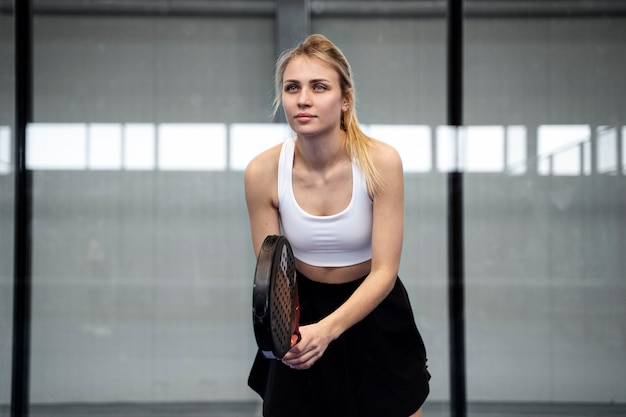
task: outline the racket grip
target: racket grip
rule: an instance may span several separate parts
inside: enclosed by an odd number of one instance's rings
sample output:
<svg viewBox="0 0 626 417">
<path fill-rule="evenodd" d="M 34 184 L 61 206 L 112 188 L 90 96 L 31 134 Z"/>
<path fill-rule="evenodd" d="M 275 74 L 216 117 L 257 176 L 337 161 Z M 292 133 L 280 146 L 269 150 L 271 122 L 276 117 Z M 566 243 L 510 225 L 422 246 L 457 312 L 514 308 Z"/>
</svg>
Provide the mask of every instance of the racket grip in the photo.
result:
<svg viewBox="0 0 626 417">
<path fill-rule="evenodd" d="M 300 306 L 299 299 L 296 294 L 296 296 L 295 319 L 296 323 L 295 329 L 293 335 L 292 333 L 291 342 L 291 347 L 295 346 L 295 345 L 301 341 L 301 334 L 299 330 L 300 316 Z"/>
<path fill-rule="evenodd" d="M 291 347 L 295 346 L 295 345 L 301 341 L 301 333 L 297 330 L 296 330 L 291 337 Z"/>
</svg>

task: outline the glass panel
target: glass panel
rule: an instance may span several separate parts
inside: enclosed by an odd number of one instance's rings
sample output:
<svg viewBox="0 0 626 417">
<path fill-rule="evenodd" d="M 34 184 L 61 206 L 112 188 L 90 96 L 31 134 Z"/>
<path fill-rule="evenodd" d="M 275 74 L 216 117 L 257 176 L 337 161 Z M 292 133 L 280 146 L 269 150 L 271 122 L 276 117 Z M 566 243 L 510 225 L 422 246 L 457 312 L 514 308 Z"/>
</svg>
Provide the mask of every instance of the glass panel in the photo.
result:
<svg viewBox="0 0 626 417">
<path fill-rule="evenodd" d="M 620 135 L 625 123 L 626 20 L 622 17 L 499 17 L 466 19 L 465 110 L 467 127 L 490 126 L 505 137 L 504 148 L 485 132 L 466 142 L 467 159 L 478 156 L 495 169 L 487 172 L 468 163 L 465 178 L 468 398 L 471 403 L 494 403 L 491 412 L 502 416 L 510 409 L 505 402 L 534 404 L 543 403 L 612 404 L 626 401 L 623 377 L 626 373 L 626 340 L 623 326 L 626 266 L 622 258 L 626 250 L 626 181 L 619 169 Z M 504 158 L 507 170 L 500 169 Z"/>
<path fill-rule="evenodd" d="M 34 16 L 35 123 L 29 126 L 29 167 L 34 170 L 33 257 L 33 320 L 31 382 L 31 399 L 35 415 L 61 404 L 83 403 L 82 415 L 105 414 L 116 408 L 89 409 L 90 404 L 135 403 L 217 403 L 238 402 L 251 416 L 259 399 L 247 386 L 246 379 L 256 349 L 250 321 L 251 284 L 255 258 L 251 247 L 243 191 L 242 157 L 248 144 L 232 131 L 244 124 L 270 122 L 272 69 L 274 64 L 274 23 L 272 18 L 142 17 L 132 14 L 128 16 Z M 232 155 L 239 155 L 236 168 L 228 162 Z"/>
<path fill-rule="evenodd" d="M 255 347 L 249 314 L 251 272 L 254 266 L 243 194 L 243 167 L 257 153 L 291 135 L 286 125 L 269 123 L 276 28 L 272 17 L 163 17 L 144 0 L 117 6 L 119 15 L 90 11 L 90 5 L 46 0 L 38 3 L 50 14 L 37 14 L 34 23 L 35 123 L 29 126 L 29 166 L 33 171 L 33 318 L 31 376 L 32 415 L 124 415 L 132 405 L 120 410 L 119 403 L 185 403 L 189 412 L 258 414 L 258 398 L 245 384 Z M 470 411 L 508 416 L 546 403 L 612 404 L 626 401 L 623 316 L 626 191 L 626 114 L 624 109 L 626 22 L 623 17 L 517 17 L 505 7 L 506 17 L 471 17 L 465 22 L 465 127 L 459 131 L 459 153 L 454 130 L 444 125 L 446 112 L 446 23 L 440 7 L 427 17 L 313 17 L 311 30 L 325 34 L 344 50 L 355 73 L 360 120 L 371 135 L 395 145 L 404 160 L 406 183 L 406 220 L 404 254 L 401 269 L 428 351 L 432 382 L 425 415 L 446 415 L 449 398 L 447 288 L 447 171 L 458 165 L 465 170 L 467 365 Z M 13 194 L 12 151 L 13 96 L 4 93 L 0 97 L 0 175 L 2 211 L 0 249 L 0 341 L 0 416 L 8 415 L 11 357 Z M 0 91 L 14 91 L 12 17 L 0 15 Z M 177 405 L 159 405 L 158 413 L 181 414 Z M 387 3 L 354 2 L 362 10 Z M 425 10 L 406 0 L 393 6 Z M 173 2 L 167 6 L 179 11 L 191 6 Z"/>
<path fill-rule="evenodd" d="M 446 80 L 445 19 L 441 18 L 334 18 L 321 16 L 312 20 L 312 31 L 322 33 L 338 45 L 350 62 L 355 80 L 359 118 L 368 134 L 393 145 L 401 155 L 405 172 L 405 233 L 400 275 L 408 290 L 415 313 L 417 323 L 427 348 L 429 369 L 432 373 L 431 392 L 425 406 L 425 414 L 446 415 L 449 396 L 449 380 L 447 294 L 447 244 L 446 177 L 438 165 L 434 143 L 438 126 L 445 123 L 445 86 Z"/>
<path fill-rule="evenodd" d="M 13 322 L 13 286 L 14 226 L 15 187 L 14 164 L 14 142 L 15 100 L 14 93 L 15 89 L 14 68 L 15 63 L 14 46 L 14 18 L 12 14 L 0 14 L 0 214 L 0 354 L 0 416 L 9 416 L 10 412 L 9 408 L 11 393 Z"/>
</svg>

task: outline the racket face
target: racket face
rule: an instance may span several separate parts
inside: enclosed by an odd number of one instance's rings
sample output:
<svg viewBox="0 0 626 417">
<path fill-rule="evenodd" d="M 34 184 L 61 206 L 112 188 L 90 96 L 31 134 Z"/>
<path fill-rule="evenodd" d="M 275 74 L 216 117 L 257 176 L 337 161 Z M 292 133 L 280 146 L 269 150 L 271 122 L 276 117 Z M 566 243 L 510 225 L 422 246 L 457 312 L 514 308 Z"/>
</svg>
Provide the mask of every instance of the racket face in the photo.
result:
<svg viewBox="0 0 626 417">
<path fill-rule="evenodd" d="M 292 345 L 292 337 L 297 331 L 298 324 L 296 315 L 297 303 L 297 289 L 295 260 L 289 243 L 284 236 L 268 236 L 263 243 L 257 260 L 253 296 L 253 317 L 255 336 L 259 347 L 266 357 L 281 358 L 288 352 Z"/>
<path fill-rule="evenodd" d="M 291 338 L 295 327 L 294 323 L 295 279 L 295 263 L 290 247 L 286 244 L 279 244 L 275 252 L 275 256 L 274 265 L 276 269 L 271 282 L 270 312 L 273 342 L 275 348 L 278 354 L 282 357 L 291 347 Z"/>
</svg>

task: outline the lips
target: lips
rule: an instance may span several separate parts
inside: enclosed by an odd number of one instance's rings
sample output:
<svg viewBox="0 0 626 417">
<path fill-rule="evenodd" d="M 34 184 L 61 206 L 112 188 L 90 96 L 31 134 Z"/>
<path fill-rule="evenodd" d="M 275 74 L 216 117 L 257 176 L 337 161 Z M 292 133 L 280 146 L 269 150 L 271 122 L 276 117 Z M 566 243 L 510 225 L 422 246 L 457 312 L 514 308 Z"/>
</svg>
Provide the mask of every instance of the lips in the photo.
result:
<svg viewBox="0 0 626 417">
<path fill-rule="evenodd" d="M 309 120 L 315 117 L 315 115 L 308 113 L 299 113 L 295 115 L 295 119 L 304 121 L 305 120 Z"/>
</svg>

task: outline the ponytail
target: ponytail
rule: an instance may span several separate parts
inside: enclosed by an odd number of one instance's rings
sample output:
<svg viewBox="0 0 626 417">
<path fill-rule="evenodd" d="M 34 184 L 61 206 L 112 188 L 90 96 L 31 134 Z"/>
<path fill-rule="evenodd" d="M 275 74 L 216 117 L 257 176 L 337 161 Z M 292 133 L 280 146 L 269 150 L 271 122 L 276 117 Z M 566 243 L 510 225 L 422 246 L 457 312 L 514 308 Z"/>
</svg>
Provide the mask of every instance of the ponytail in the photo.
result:
<svg viewBox="0 0 626 417">
<path fill-rule="evenodd" d="M 372 140 L 361 130 L 356 114 L 354 106 L 353 106 L 342 115 L 342 128 L 345 132 L 345 145 L 351 159 L 357 161 L 361 170 L 365 177 L 368 191 L 371 197 L 375 198 L 378 192 L 383 185 L 383 180 L 374 164 L 371 151 Z"/>
</svg>

